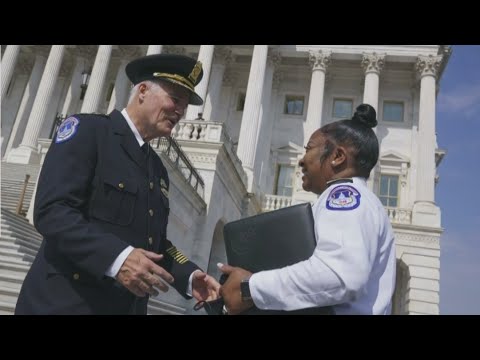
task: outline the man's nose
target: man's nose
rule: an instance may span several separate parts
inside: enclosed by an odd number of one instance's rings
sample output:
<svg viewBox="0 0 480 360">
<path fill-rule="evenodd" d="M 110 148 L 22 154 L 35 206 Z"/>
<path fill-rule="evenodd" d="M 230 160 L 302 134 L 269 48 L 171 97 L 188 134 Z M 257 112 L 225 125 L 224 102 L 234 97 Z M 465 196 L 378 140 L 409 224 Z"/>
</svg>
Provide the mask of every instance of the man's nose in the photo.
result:
<svg viewBox="0 0 480 360">
<path fill-rule="evenodd" d="M 303 168 L 304 164 L 304 158 L 302 157 L 303 158 L 299 160 L 299 164 L 298 165 Z"/>
</svg>

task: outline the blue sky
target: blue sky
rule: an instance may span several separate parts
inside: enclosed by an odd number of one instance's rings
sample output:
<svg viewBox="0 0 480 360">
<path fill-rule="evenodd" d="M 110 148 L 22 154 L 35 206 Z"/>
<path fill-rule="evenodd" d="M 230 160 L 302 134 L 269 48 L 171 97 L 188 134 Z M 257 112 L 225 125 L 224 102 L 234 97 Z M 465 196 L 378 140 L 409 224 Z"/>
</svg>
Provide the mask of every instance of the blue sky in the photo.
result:
<svg viewBox="0 0 480 360">
<path fill-rule="evenodd" d="M 442 212 L 442 226 L 445 230 L 441 240 L 440 287 L 440 314 L 480 314 L 480 198 L 479 194 L 480 164 L 480 45 L 455 45 L 450 60 L 441 80 L 437 108 L 437 140 L 439 147 L 448 151 L 439 168 L 440 181 L 436 189 L 436 201 Z"/>
</svg>

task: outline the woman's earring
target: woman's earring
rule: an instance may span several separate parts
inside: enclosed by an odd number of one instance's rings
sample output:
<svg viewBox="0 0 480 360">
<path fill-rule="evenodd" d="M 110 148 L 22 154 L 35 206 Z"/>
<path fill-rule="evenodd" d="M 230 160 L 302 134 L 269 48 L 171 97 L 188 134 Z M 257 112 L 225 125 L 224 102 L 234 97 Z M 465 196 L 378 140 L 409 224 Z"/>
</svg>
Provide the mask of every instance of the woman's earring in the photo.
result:
<svg viewBox="0 0 480 360">
<path fill-rule="evenodd" d="M 334 165 L 335 165 L 335 161 L 332 161 L 331 164 Z"/>
</svg>

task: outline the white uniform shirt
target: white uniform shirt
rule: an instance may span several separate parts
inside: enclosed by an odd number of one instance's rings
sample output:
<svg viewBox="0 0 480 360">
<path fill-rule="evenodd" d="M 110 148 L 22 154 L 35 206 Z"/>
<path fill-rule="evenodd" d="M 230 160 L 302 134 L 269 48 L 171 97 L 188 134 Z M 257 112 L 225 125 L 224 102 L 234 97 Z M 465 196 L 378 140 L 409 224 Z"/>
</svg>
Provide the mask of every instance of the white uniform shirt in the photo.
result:
<svg viewBox="0 0 480 360">
<path fill-rule="evenodd" d="M 250 282 L 250 291 L 255 304 L 259 309 L 292 310 L 313 307 L 334 305 L 335 314 L 391 314 L 391 300 L 395 285 L 396 257 L 393 231 L 384 207 L 374 193 L 368 189 L 365 178 L 353 178 L 353 183 L 344 182 L 331 184 L 318 198 L 312 209 L 315 222 L 315 233 L 317 245 L 312 256 L 307 260 L 279 269 L 259 272 L 252 275 Z"/>
</svg>

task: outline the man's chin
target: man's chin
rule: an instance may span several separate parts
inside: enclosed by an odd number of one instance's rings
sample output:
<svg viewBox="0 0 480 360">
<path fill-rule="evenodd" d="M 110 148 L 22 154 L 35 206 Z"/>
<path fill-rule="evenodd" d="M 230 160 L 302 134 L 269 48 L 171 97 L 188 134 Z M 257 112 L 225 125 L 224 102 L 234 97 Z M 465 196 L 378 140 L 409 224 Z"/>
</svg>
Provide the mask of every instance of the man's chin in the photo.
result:
<svg viewBox="0 0 480 360">
<path fill-rule="evenodd" d="M 303 181 L 302 186 L 303 190 L 308 191 L 306 192 L 310 191 L 311 188 L 307 182 Z"/>
</svg>

